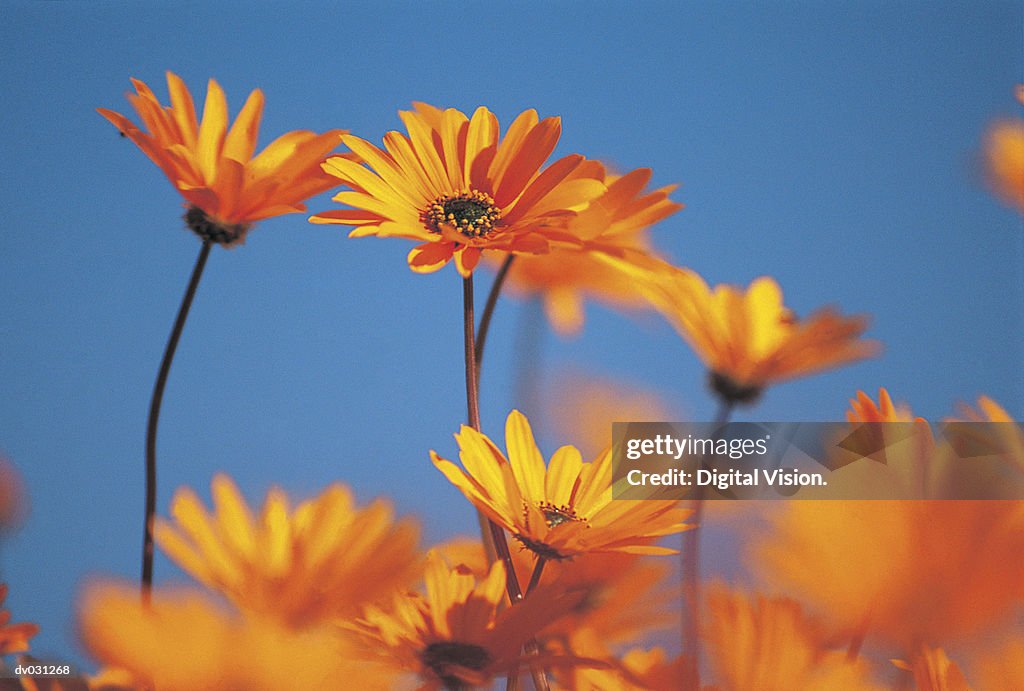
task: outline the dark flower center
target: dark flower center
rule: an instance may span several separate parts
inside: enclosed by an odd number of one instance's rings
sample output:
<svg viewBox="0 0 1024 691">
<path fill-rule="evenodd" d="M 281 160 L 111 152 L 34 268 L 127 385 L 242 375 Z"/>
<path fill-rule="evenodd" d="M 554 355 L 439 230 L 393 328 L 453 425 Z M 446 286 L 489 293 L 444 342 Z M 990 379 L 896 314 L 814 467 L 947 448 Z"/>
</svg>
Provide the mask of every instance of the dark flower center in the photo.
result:
<svg viewBox="0 0 1024 691">
<path fill-rule="evenodd" d="M 470 685 L 453 673 L 451 668 L 455 666 L 467 668 L 476 671 L 483 670 L 491 662 L 491 658 L 487 650 L 478 645 L 449 641 L 444 641 L 429 644 L 423 651 L 421 655 L 422 662 L 436 674 L 444 683 L 447 688 L 453 691 L 459 691 L 470 688 Z"/>
<path fill-rule="evenodd" d="M 467 237 L 474 238 L 485 236 L 493 232 L 501 217 L 500 210 L 496 207 L 492 198 L 483 192 L 474 191 L 467 193 L 438 197 L 421 216 L 421 220 L 430 232 L 440 233 L 442 226 L 449 226 Z"/>
<path fill-rule="evenodd" d="M 247 231 L 251 228 L 251 224 L 228 224 L 215 220 L 199 207 L 190 206 L 184 217 L 187 227 L 204 240 L 227 246 L 243 243 Z"/>
<path fill-rule="evenodd" d="M 575 510 L 567 506 L 559 506 L 546 502 L 540 502 L 538 506 L 549 528 L 554 528 L 559 525 L 571 522 L 581 522 L 586 524 L 586 520 L 578 515 Z M 566 560 L 570 555 L 562 554 L 552 547 L 542 542 L 529 538 L 522 534 L 514 534 L 515 539 L 525 547 L 539 556 L 549 560 Z M 529 517 L 528 507 L 524 505 L 524 516 Z"/>
<path fill-rule="evenodd" d="M 718 397 L 730 405 L 751 405 L 756 402 L 762 393 L 763 387 L 752 385 L 746 385 L 738 383 L 726 375 L 712 370 L 709 374 L 709 386 Z"/>
</svg>

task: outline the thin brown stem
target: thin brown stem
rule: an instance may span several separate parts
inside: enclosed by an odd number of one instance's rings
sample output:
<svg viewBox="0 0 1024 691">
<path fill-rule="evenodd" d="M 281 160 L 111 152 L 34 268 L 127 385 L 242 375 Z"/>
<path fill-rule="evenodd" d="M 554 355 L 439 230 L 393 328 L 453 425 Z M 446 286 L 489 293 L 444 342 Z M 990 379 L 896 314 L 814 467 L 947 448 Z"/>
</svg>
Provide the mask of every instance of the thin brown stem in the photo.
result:
<svg viewBox="0 0 1024 691">
<path fill-rule="evenodd" d="M 683 595 L 683 612 L 682 635 L 683 654 L 690 656 L 692 664 L 686 666 L 686 674 L 690 677 L 684 681 L 683 689 L 696 689 L 700 688 L 700 577 L 700 542 L 701 526 L 704 510 L 704 501 L 702 488 L 698 486 L 693 501 L 693 513 L 690 520 L 696 527 L 683 533 L 682 561 Z M 716 431 L 728 421 L 735 403 L 731 401 L 723 400 L 718 411 L 714 425 Z"/>
<path fill-rule="evenodd" d="M 159 416 L 165 387 L 178 342 L 183 331 L 192 302 L 212 246 L 211 241 L 207 240 L 203 242 L 184 295 L 161 361 L 151 400 L 147 424 L 145 448 L 145 504 L 143 550 L 141 577 L 142 598 L 145 604 L 149 603 L 153 577 L 153 560 L 154 554 L 153 525 L 156 507 L 157 462 L 156 457 L 156 442 Z"/>
<path fill-rule="evenodd" d="M 530 593 L 539 585 L 545 565 L 546 565 L 547 559 L 542 556 L 538 556 L 537 562 L 534 569 L 526 591 L 527 595 Z"/>
<path fill-rule="evenodd" d="M 478 385 L 477 353 L 475 328 L 473 279 L 471 275 L 463 278 L 464 338 L 465 370 L 468 416 L 469 425 L 479 433 L 480 425 Z M 489 520 L 490 532 L 498 558 L 503 562 L 506 572 L 506 587 L 509 600 L 513 606 L 523 599 L 523 593 L 520 586 L 504 530 L 500 526 Z M 534 682 L 538 691 L 550 691 L 546 676 L 543 670 L 531 670 Z M 506 679 L 506 689 L 516 689 L 518 685 L 518 675 L 513 672 Z M 537 642 L 533 640 L 526 645 L 527 653 L 536 654 Z M 530 653 L 531 645 L 534 652 Z"/>
</svg>

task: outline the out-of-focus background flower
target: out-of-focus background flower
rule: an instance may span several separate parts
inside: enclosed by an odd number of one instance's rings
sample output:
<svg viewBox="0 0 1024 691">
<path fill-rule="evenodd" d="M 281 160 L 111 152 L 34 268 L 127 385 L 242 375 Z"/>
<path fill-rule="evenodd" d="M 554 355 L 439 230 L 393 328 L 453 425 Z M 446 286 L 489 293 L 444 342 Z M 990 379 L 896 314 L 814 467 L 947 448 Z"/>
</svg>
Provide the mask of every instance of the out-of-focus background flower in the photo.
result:
<svg viewBox="0 0 1024 691">
<path fill-rule="evenodd" d="M 687 207 L 651 230 L 654 244 L 675 263 L 692 267 L 713 283 L 747 284 L 761 274 L 774 276 L 799 316 L 830 302 L 874 319 L 868 335 L 885 343 L 884 357 L 770 389 L 752 415 L 763 420 L 842 420 L 851 395 L 883 385 L 930 420 L 949 413 L 955 402 L 989 394 L 1018 419 L 1024 414 L 1024 236 L 1020 215 L 988 192 L 981 148 L 990 122 L 1020 116 L 1013 90 L 1024 74 L 1021 50 L 1024 8 L 1015 2 L 716 5 L 667 3 L 466 5 L 462 3 L 264 4 L 247 9 L 220 3 L 124 4 L 6 2 L 0 32 L 3 227 L 0 240 L 0 450 L 17 469 L 31 504 L 20 531 L 2 539 L 0 564 L 14 618 L 41 624 L 32 652 L 82 661 L 71 624 L 76 593 L 86 574 L 138 575 L 145 417 L 155 370 L 199 242 L 183 227 L 180 196 L 149 161 L 95 112 L 96 106 L 127 112 L 128 77 L 145 79 L 165 102 L 163 71 L 174 69 L 197 95 L 211 76 L 223 84 L 233 116 L 253 87 L 267 94 L 259 147 L 284 130 L 343 128 L 376 143 L 414 99 L 468 111 L 485 104 L 505 123 L 526 107 L 563 118 L 557 155 L 580 152 L 625 171 L 652 166 L 652 187 L 682 183 L 671 197 Z M 405 241 L 346 240 L 342 230 L 294 215 L 263 221 L 239 250 L 214 249 L 170 378 L 160 428 L 159 514 L 166 516 L 171 495 L 181 484 L 205 489 L 216 471 L 228 471 L 253 503 L 274 483 L 296 496 L 310 496 L 339 478 L 350 484 L 363 504 L 379 494 L 422 519 L 428 543 L 474 530 L 473 510 L 431 465 L 426 452 L 455 453 L 451 435 L 465 418 L 459 282 L 453 268 L 426 277 L 407 270 Z M 483 431 L 497 437 L 512 406 L 529 414 L 548 454 L 560 443 L 594 444 L 562 434 L 580 401 L 564 389 L 593 380 L 622 379 L 640 393 L 631 394 L 628 410 L 665 409 L 694 420 L 714 416 L 701 365 L 665 320 L 649 315 L 632 320 L 589 303 L 581 336 L 563 341 L 548 330 L 539 303 L 503 298 L 489 339 L 482 384 Z M 708 576 L 741 576 L 738 547 L 727 533 L 710 530 L 703 539 Z M 184 574 L 158 553 L 157 583 L 186 580 Z M 334 207 L 325 194 L 309 203 L 312 212 Z"/>
</svg>

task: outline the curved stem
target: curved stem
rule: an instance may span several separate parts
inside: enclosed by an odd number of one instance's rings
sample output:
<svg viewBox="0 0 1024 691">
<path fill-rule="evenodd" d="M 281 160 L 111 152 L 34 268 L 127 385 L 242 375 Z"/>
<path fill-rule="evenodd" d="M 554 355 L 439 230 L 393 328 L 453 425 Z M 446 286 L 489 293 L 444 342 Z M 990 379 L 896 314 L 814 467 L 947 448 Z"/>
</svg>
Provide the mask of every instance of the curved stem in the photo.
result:
<svg viewBox="0 0 1024 691">
<path fill-rule="evenodd" d="M 156 440 L 159 417 L 164 390 L 177 345 L 184 327 L 197 288 L 212 246 L 210 240 L 205 240 L 202 245 L 165 349 L 152 394 L 147 424 L 145 452 L 145 508 L 141 583 L 143 599 L 148 605 L 152 584 L 154 547 L 152 530 L 156 506 L 156 485 L 157 479 Z"/>
<path fill-rule="evenodd" d="M 700 606 L 700 541 L 701 525 L 704 509 L 704 501 L 702 488 L 698 487 L 693 503 L 693 514 L 690 519 L 696 527 L 683 533 L 682 566 L 683 590 L 683 623 L 682 636 L 683 654 L 691 656 L 691 664 L 686 666 L 686 672 L 690 677 L 682 687 L 689 689 L 700 689 L 700 626 L 699 622 Z M 718 411 L 714 425 L 716 431 L 729 420 L 734 404 L 731 400 L 723 399 Z"/>
<path fill-rule="evenodd" d="M 486 341 L 494 311 L 504 283 L 515 258 L 515 254 L 509 254 L 497 272 L 488 295 L 481 318 L 477 338 L 474 349 L 474 354 L 476 359 L 477 373 L 478 379 Z"/>
</svg>

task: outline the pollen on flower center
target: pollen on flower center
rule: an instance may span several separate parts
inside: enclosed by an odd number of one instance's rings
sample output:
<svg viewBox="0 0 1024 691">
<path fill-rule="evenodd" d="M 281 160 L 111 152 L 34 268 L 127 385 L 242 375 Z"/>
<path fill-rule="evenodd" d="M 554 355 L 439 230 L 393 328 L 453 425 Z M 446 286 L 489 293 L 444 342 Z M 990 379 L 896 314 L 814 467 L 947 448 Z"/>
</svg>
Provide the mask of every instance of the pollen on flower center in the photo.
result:
<svg viewBox="0 0 1024 691">
<path fill-rule="evenodd" d="M 483 647 L 472 644 L 450 641 L 430 643 L 423 651 L 421 655 L 422 662 L 434 672 L 445 684 L 448 689 L 464 689 L 470 687 L 450 670 L 453 666 L 466 668 L 477 671 L 483 670 L 491 661 L 490 655 Z"/>
<path fill-rule="evenodd" d="M 585 522 L 584 519 L 580 518 L 573 509 L 565 506 L 556 506 L 546 502 L 542 502 L 539 507 L 549 528 L 553 528 L 564 523 L 572 521 Z"/>
<path fill-rule="evenodd" d="M 500 211 L 490 196 L 483 192 L 474 191 L 439 197 L 421 214 L 421 219 L 430 232 L 441 233 L 443 225 L 450 227 L 467 237 L 476 238 L 486 236 L 494 231 L 501 217 Z"/>
</svg>

